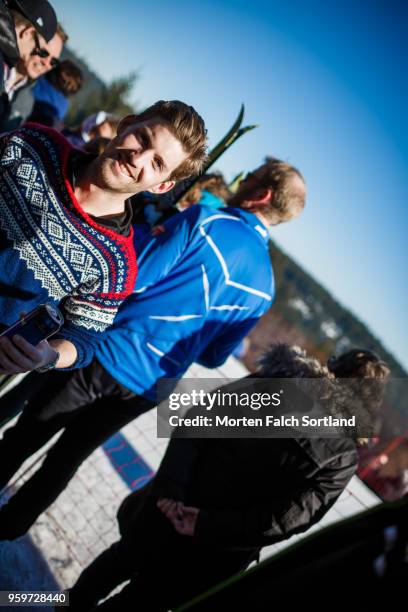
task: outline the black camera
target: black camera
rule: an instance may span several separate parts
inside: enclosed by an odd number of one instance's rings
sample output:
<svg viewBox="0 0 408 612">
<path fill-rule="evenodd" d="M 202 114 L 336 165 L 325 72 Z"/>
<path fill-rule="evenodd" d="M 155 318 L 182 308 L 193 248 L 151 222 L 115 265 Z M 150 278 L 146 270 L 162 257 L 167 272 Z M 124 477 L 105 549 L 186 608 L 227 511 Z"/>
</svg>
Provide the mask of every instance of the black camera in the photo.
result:
<svg viewBox="0 0 408 612">
<path fill-rule="evenodd" d="M 9 327 L 3 332 L 0 335 L 10 338 L 17 334 L 36 347 L 39 342 L 48 338 L 57 332 L 64 323 L 64 319 L 59 309 L 49 304 L 41 304 Z"/>
</svg>

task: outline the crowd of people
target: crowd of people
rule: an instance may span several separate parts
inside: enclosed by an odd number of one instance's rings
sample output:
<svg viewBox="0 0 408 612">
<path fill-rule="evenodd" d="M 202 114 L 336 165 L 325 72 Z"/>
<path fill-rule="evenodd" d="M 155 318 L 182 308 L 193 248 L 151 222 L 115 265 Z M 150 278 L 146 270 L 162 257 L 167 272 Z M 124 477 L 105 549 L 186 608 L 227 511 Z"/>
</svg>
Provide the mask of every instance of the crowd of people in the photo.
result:
<svg viewBox="0 0 408 612">
<path fill-rule="evenodd" d="M 81 70 L 69 60 L 58 60 L 68 38 L 47 0 L 0 0 L 0 292 L 0 331 L 4 331 L 24 314 L 45 302 L 61 309 L 65 322 L 51 338 L 34 345 L 19 335 L 0 335 L 0 373 L 7 374 L 27 373 L 23 382 L 0 398 L 0 422 L 19 415 L 13 426 L 6 428 L 0 441 L 0 488 L 4 488 L 25 460 L 61 431 L 39 469 L 0 509 L 0 540 L 12 540 L 24 534 L 65 488 L 83 461 L 112 434 L 157 404 L 157 384 L 162 378 L 179 380 L 193 362 L 216 369 L 236 350 L 258 320 L 274 304 L 275 282 L 267 243 L 273 226 L 296 219 L 304 209 L 307 183 L 298 168 L 270 155 L 231 191 L 219 173 L 204 174 L 207 160 L 207 133 L 204 121 L 193 107 L 181 101 L 159 101 L 142 112 L 119 118 L 101 110 L 74 129 L 63 125 L 70 97 L 84 84 Z M 167 610 L 196 595 L 217 582 L 248 567 L 262 547 L 308 529 L 323 517 L 343 491 L 358 466 L 357 447 L 365 436 L 340 432 L 337 438 L 221 439 L 203 440 L 172 438 L 157 474 L 151 483 L 125 500 L 119 510 L 121 539 L 86 568 L 71 591 L 71 609 L 130 610 L 139 601 L 142 609 Z M 297 347 L 276 345 L 264 356 L 256 375 L 259 379 L 288 378 L 326 379 L 332 386 L 332 411 L 337 413 L 345 399 L 336 392 L 336 378 L 375 379 L 375 393 L 363 394 L 359 385 L 350 388 L 354 398 L 374 420 L 389 369 L 375 354 L 360 347 L 323 364 Z M 172 206 L 163 205 L 164 195 L 196 176 L 200 179 Z M 120 593 L 100 603 L 116 586 L 127 580 L 131 581 Z"/>
</svg>

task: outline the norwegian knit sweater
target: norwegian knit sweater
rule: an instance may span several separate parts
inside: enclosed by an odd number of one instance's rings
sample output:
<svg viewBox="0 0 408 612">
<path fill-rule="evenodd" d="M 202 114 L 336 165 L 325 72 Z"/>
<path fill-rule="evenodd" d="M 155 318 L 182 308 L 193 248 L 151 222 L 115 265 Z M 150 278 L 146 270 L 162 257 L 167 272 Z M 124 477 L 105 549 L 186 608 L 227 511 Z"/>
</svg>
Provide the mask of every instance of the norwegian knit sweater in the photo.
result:
<svg viewBox="0 0 408 612">
<path fill-rule="evenodd" d="M 67 339 L 76 346 L 78 357 L 73 367 L 83 367 L 92 360 L 95 347 L 106 329 L 113 321 L 120 303 L 133 291 L 137 269 L 132 230 L 128 236 L 123 236 L 99 224 L 83 211 L 75 196 L 69 177 L 70 156 L 76 151 L 61 134 L 51 129 L 28 123 L 25 127 L 0 137 L 0 326 L 7 326 L 16 321 L 22 311 L 27 312 L 39 304 L 47 302 L 61 307 L 65 320 L 64 327 L 53 337 Z"/>
</svg>

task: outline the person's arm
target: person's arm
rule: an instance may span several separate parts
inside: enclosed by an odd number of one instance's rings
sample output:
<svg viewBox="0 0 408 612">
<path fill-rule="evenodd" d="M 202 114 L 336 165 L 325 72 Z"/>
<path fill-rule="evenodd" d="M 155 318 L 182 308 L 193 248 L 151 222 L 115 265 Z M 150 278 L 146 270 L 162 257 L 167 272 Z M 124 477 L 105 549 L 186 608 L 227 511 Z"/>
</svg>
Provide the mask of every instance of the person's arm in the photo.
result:
<svg viewBox="0 0 408 612">
<path fill-rule="evenodd" d="M 64 324 L 49 341 L 43 341 L 34 346 L 18 336 L 11 338 L 0 338 L 0 372 L 11 374 L 31 371 L 54 363 L 57 369 L 74 369 L 86 367 L 92 360 L 97 346 L 103 339 L 105 331 L 113 322 L 120 305 L 127 295 L 117 294 L 107 295 L 95 292 L 93 293 L 67 297 L 59 306 L 64 317 Z"/>
<path fill-rule="evenodd" d="M 59 369 L 83 368 L 91 362 L 97 345 L 103 339 L 105 330 L 112 324 L 119 306 L 126 296 L 120 296 L 107 298 L 96 293 L 88 295 L 74 296 L 68 297 L 61 306 L 65 321 L 63 326 L 49 343 L 45 341 L 36 347 L 24 341 L 11 342 L 7 339 L 0 339 L 0 372 L 11 374 L 32 371 L 55 360 L 57 350 L 60 354 L 56 366 Z M 164 227 L 159 229 L 156 236 L 150 235 L 141 240 L 137 251 L 139 271 L 136 288 L 156 283 L 168 273 L 184 253 L 190 241 L 191 231 L 198 213 L 186 211 L 170 220 Z"/>
<path fill-rule="evenodd" d="M 59 356 L 55 366 L 57 369 L 64 368 L 69 368 L 76 363 L 78 356 L 78 352 L 76 346 L 71 341 L 62 339 L 56 339 L 54 340 L 50 340 L 49 345 L 50 343 L 51 348 L 58 352 Z"/>
<path fill-rule="evenodd" d="M 269 503 L 255 504 L 249 507 L 241 509 L 200 509 L 195 528 L 194 537 L 207 542 L 216 542 L 221 546 L 234 548 L 247 547 L 256 547 L 274 543 L 289 538 L 291 535 L 305 531 L 320 520 L 336 501 L 357 469 L 355 459 L 351 454 L 349 462 L 340 468 L 330 465 L 321 470 L 312 481 L 308 480 L 304 489 L 295 491 L 290 498 L 282 499 L 277 498 Z"/>
<path fill-rule="evenodd" d="M 9 374 L 26 373 L 51 364 L 57 368 L 68 368 L 77 360 L 77 351 L 75 345 L 67 340 L 61 340 L 42 341 L 36 346 L 32 345 L 20 336 L 16 335 L 11 339 L 4 337 L 0 338 L 0 374 Z"/>
<path fill-rule="evenodd" d="M 76 361 L 69 365 L 59 366 L 65 369 L 72 367 L 78 368 L 88 365 L 93 357 L 96 346 L 103 339 L 105 330 L 112 324 L 120 303 L 119 300 L 106 299 L 93 293 L 91 298 L 71 296 L 64 303 L 62 310 L 65 320 L 63 328 L 56 334 L 56 338 L 71 342 L 75 347 L 77 354 Z M 155 283 L 168 274 L 183 254 L 190 242 L 191 228 L 198 213 L 183 216 L 179 219 L 174 218 L 157 231 L 157 235 L 144 236 L 139 242 L 135 236 L 138 272 L 134 293 L 142 292 L 148 286 Z M 66 355 L 74 355 L 66 346 Z"/>
<path fill-rule="evenodd" d="M 92 294 L 91 300 L 86 295 L 80 299 L 71 296 L 61 306 L 61 310 L 64 316 L 64 325 L 49 341 L 43 340 L 36 347 L 17 335 L 11 339 L 4 337 L 0 338 L 0 373 L 10 374 L 28 372 L 54 363 L 57 369 L 75 369 L 84 367 L 92 361 L 96 347 L 103 338 L 105 330 L 112 324 L 119 307 L 125 296 L 111 296 L 107 299 L 96 294 Z"/>
<path fill-rule="evenodd" d="M 199 357 L 196 361 L 198 364 L 210 369 L 221 366 L 250 331 L 258 321 L 260 317 L 253 317 L 231 325 L 226 324 L 225 331 L 221 334 L 217 335 L 215 339 L 209 343 L 205 349 L 201 353 Z"/>
</svg>

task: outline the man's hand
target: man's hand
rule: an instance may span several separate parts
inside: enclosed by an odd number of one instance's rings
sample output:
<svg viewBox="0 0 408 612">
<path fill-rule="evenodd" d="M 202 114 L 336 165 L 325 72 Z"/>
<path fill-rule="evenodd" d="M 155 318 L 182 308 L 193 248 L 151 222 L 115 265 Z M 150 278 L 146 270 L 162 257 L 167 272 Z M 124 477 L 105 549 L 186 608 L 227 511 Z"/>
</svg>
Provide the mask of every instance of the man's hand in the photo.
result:
<svg viewBox="0 0 408 612">
<path fill-rule="evenodd" d="M 157 506 L 160 510 L 170 521 L 178 533 L 182 535 L 194 536 L 199 510 L 198 508 L 185 506 L 182 502 L 177 502 L 173 500 L 165 498 L 160 498 L 157 503 Z"/>
<path fill-rule="evenodd" d="M 28 372 L 43 366 L 55 360 L 57 353 L 49 344 L 46 340 L 41 341 L 37 346 L 32 345 L 19 335 L 15 335 L 10 339 L 4 336 L 0 338 L 0 373 L 5 374 L 12 374 Z"/>
</svg>

